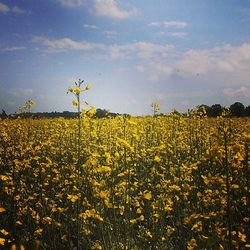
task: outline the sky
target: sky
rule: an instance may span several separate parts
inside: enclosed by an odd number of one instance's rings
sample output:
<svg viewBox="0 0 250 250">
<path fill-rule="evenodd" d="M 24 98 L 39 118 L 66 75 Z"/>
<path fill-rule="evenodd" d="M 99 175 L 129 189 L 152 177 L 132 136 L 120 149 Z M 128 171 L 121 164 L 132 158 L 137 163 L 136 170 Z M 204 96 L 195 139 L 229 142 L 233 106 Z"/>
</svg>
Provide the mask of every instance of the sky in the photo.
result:
<svg viewBox="0 0 250 250">
<path fill-rule="evenodd" d="M 75 81 L 82 79 L 93 87 L 90 91 L 82 93 L 82 101 L 88 101 L 92 106 L 109 110 L 113 112 L 141 115 L 152 114 L 151 103 L 158 102 L 161 106 L 161 113 L 171 112 L 174 108 L 182 112 L 197 105 L 203 104 L 210 105 L 219 103 L 224 106 L 229 106 L 238 100 L 248 107 L 250 98 L 250 0 L 109 0 L 0 0 L 0 109 L 4 109 L 7 113 L 13 113 L 29 99 L 34 99 L 37 103 L 33 112 L 74 111 L 72 103 L 73 96 L 66 93 L 69 86 L 73 86 Z"/>
</svg>

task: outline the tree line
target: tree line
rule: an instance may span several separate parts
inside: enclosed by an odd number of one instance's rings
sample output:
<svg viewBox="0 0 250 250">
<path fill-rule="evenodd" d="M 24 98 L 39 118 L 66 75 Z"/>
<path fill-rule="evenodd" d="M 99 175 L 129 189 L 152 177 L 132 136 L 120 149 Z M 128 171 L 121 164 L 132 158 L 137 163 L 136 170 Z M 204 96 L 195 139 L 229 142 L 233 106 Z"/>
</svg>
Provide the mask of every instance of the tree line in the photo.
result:
<svg viewBox="0 0 250 250">
<path fill-rule="evenodd" d="M 64 111 L 62 112 L 39 112 L 31 113 L 27 112 L 16 114 L 9 115 L 4 111 L 6 110 L 2 110 L 2 113 L 0 113 L 0 117 L 1 119 L 10 118 L 14 118 L 21 117 L 26 118 L 31 116 L 34 118 L 57 118 L 61 117 L 66 118 L 76 118 L 77 116 L 77 112 Z M 250 116 L 250 105 L 246 106 L 246 107 L 240 102 L 236 102 L 233 104 L 228 108 L 229 114 L 232 117 L 239 117 Z M 220 104 L 215 104 L 210 106 L 203 104 L 197 107 L 199 112 L 200 111 L 206 111 L 207 116 L 212 117 L 216 117 L 222 115 L 224 111 L 226 108 L 224 107 Z M 119 115 L 123 115 L 128 116 L 128 114 L 124 114 L 114 113 L 107 110 L 98 108 L 94 116 L 95 118 L 114 117 L 118 116 Z M 179 114 L 181 114 L 176 110 L 175 109 L 174 113 Z M 162 113 L 158 115 L 164 115 Z"/>
<path fill-rule="evenodd" d="M 241 102 L 236 102 L 233 104 L 228 108 L 229 114 L 232 117 L 239 117 L 250 116 L 250 105 L 245 107 Z M 203 105 L 198 106 L 198 110 L 202 110 L 202 109 L 206 111 L 207 116 L 214 117 L 216 117 L 222 115 L 222 114 L 226 108 L 222 106 L 219 104 L 215 104 L 211 106 L 208 106 L 203 104 Z"/>
</svg>

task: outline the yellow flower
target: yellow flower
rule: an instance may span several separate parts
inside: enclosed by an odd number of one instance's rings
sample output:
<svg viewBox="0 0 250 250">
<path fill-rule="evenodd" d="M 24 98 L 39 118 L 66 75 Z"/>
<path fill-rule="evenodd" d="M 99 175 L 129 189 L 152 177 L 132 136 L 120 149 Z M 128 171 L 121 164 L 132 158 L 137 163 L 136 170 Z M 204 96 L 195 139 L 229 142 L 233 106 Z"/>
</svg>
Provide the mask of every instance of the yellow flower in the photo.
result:
<svg viewBox="0 0 250 250">
<path fill-rule="evenodd" d="M 77 100 L 73 100 L 72 102 L 74 107 L 75 105 L 77 107 L 79 103 L 78 102 Z"/>
<path fill-rule="evenodd" d="M 137 208 L 136 212 L 137 214 L 141 214 L 142 212 L 141 208 Z"/>
<path fill-rule="evenodd" d="M 96 241 L 92 247 L 91 245 L 91 250 L 102 250 L 103 249 L 99 241 Z"/>
<path fill-rule="evenodd" d="M 37 236 L 41 236 L 43 231 L 43 229 L 39 228 L 36 230 L 35 229 L 34 235 Z"/>
<path fill-rule="evenodd" d="M 0 231 L 1 233 L 6 236 L 7 234 L 8 236 L 9 232 L 3 229 L 1 230 Z"/>
<path fill-rule="evenodd" d="M 138 218 L 140 221 L 144 221 L 144 215 L 142 215 Z"/>
<path fill-rule="evenodd" d="M 75 202 L 80 198 L 76 195 L 67 195 L 67 199 L 74 203 Z"/>
<path fill-rule="evenodd" d="M 102 222 L 104 221 L 102 217 L 98 214 L 96 213 L 93 217 L 93 218 Z"/>
<path fill-rule="evenodd" d="M 46 224 L 50 225 L 52 223 L 52 219 L 51 218 L 47 216 L 48 217 L 44 217 L 43 220 Z"/>
<path fill-rule="evenodd" d="M 193 237 L 188 243 L 187 249 L 189 250 L 193 250 L 197 245 L 196 241 Z"/>
<path fill-rule="evenodd" d="M 224 248 L 220 243 L 219 246 L 219 250 L 224 250 Z"/>
<path fill-rule="evenodd" d="M 153 237 L 151 232 L 149 231 L 147 231 L 146 234 L 147 237 L 152 238 Z"/>
<path fill-rule="evenodd" d="M 67 91 L 72 93 L 74 89 L 75 88 L 70 87 L 67 89 L 69 90 Z"/>
<path fill-rule="evenodd" d="M 132 219 L 128 221 L 132 224 L 135 224 L 136 222 L 136 220 L 134 219 Z"/>
<path fill-rule="evenodd" d="M 238 236 L 239 238 L 242 242 L 246 242 L 246 235 L 241 233 L 242 232 L 238 232 Z"/>
<path fill-rule="evenodd" d="M 5 208 L 1 207 L 0 208 L 0 213 L 7 211 L 6 210 Z"/>
<path fill-rule="evenodd" d="M 152 195 L 151 192 L 146 192 L 143 197 L 143 198 L 147 200 L 151 200 L 152 199 Z"/>
<path fill-rule="evenodd" d="M 96 113 L 96 111 L 94 107 L 92 107 L 88 110 L 87 114 L 90 118 L 91 117 Z"/>
<path fill-rule="evenodd" d="M 99 173 L 110 173 L 111 172 L 111 168 L 108 166 L 102 166 L 96 169 L 98 170 L 95 170 Z"/>
<path fill-rule="evenodd" d="M 83 91 L 79 88 L 74 88 L 74 93 L 77 95 L 81 95 L 79 94 Z"/>
<path fill-rule="evenodd" d="M 17 248 L 16 244 L 12 244 L 11 246 L 11 250 L 16 250 Z"/>
<path fill-rule="evenodd" d="M 92 89 L 91 88 L 91 85 L 88 84 L 85 89 L 88 90 Z"/>
<path fill-rule="evenodd" d="M 0 179 L 3 181 L 5 181 L 9 179 L 8 177 L 4 175 L 0 175 Z"/>
<path fill-rule="evenodd" d="M 159 156 L 155 156 L 154 161 L 158 163 L 162 160 L 161 159 Z"/>
<path fill-rule="evenodd" d="M 0 246 L 4 246 L 5 243 L 5 239 L 4 238 L 0 238 Z"/>
</svg>

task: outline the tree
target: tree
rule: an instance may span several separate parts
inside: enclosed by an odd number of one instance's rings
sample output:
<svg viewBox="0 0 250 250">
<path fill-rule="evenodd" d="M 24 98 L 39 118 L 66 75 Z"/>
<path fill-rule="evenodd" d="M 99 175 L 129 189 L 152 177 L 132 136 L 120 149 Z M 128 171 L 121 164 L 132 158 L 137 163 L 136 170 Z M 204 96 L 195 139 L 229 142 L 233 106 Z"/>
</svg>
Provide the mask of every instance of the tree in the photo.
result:
<svg viewBox="0 0 250 250">
<path fill-rule="evenodd" d="M 221 105 L 219 104 L 215 104 L 211 106 L 210 111 L 211 112 L 210 115 L 214 117 L 219 116 L 222 114 L 223 109 Z"/>
<path fill-rule="evenodd" d="M 250 105 L 246 107 L 245 110 L 245 114 L 246 116 L 250 116 Z"/>
<path fill-rule="evenodd" d="M 8 116 L 5 111 L 6 110 L 2 109 L 2 114 L 1 112 L 0 118 L 5 119 L 8 117 Z"/>
<path fill-rule="evenodd" d="M 231 115 L 236 117 L 240 117 L 244 116 L 245 110 L 245 108 L 243 104 L 239 102 L 236 102 L 230 106 Z"/>
<path fill-rule="evenodd" d="M 109 111 L 105 109 L 100 109 L 99 107 L 96 111 L 95 117 L 99 118 L 103 118 L 108 116 L 109 115 Z"/>
</svg>

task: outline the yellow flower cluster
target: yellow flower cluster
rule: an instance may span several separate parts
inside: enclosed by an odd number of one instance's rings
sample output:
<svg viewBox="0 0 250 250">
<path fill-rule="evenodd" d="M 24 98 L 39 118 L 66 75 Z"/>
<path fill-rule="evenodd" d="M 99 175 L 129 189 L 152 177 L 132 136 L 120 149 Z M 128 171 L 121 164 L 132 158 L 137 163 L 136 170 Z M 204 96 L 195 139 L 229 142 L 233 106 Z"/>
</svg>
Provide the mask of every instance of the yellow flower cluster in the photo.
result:
<svg viewBox="0 0 250 250">
<path fill-rule="evenodd" d="M 151 117 L 121 117 L 98 119 L 93 118 L 95 111 L 93 107 L 82 115 L 80 122 L 76 119 L 33 119 L 31 124 L 27 119 L 0 119 L 0 248 L 13 249 L 92 249 L 226 249 L 247 249 L 250 245 L 248 236 L 249 214 L 249 184 L 248 176 L 249 166 L 250 122 L 249 118 L 231 119 L 225 117 L 213 118 L 197 115 L 186 117 L 175 114 Z M 69 92 L 79 96 L 82 92 L 81 87 L 69 88 Z M 78 106 L 78 100 L 74 99 L 74 105 Z M 78 127 L 81 137 L 77 138 Z M 84 89 L 91 89 L 88 85 Z"/>
</svg>

